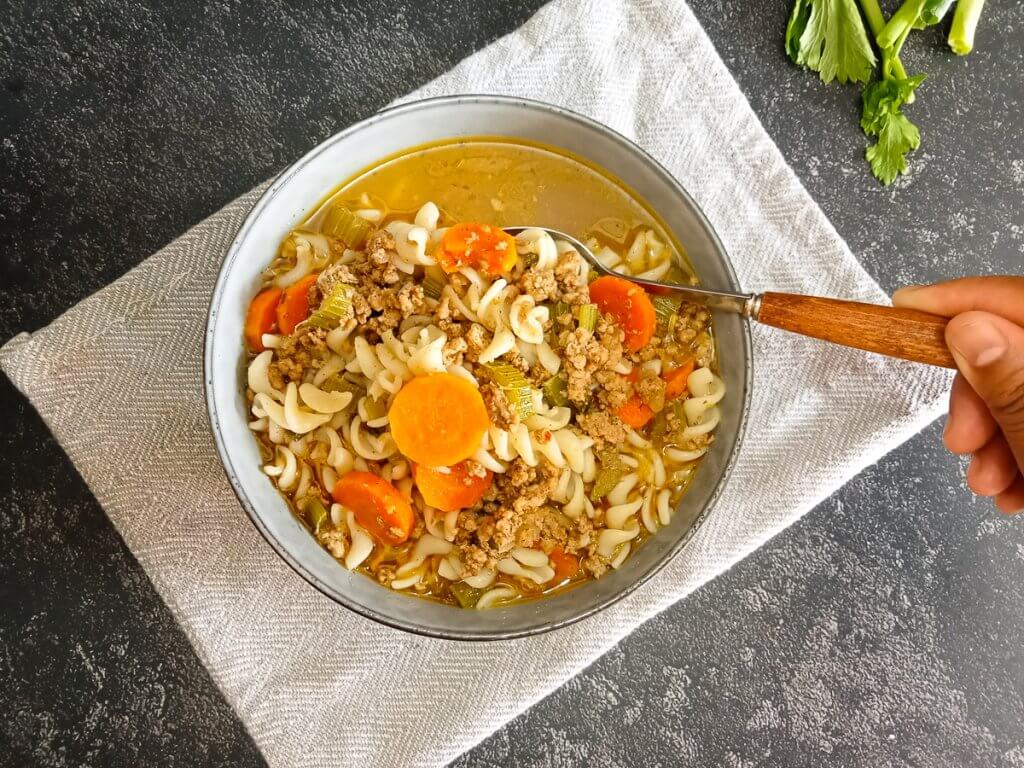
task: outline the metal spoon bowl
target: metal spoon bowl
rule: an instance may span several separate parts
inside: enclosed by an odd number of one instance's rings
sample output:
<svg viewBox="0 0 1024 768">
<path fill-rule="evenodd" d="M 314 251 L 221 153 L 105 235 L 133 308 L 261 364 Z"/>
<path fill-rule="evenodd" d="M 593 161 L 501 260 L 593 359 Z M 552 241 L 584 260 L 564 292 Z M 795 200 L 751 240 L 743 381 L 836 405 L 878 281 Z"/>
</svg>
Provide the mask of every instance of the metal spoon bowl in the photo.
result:
<svg viewBox="0 0 1024 768">
<path fill-rule="evenodd" d="M 528 229 L 541 229 L 557 240 L 564 240 L 573 246 L 598 274 L 614 276 L 640 285 L 649 293 L 657 295 L 674 295 L 686 301 L 698 303 L 710 309 L 733 313 L 764 324 L 833 343 L 902 359 L 949 368 L 956 367 L 944 335 L 947 318 L 918 311 L 837 299 L 785 293 L 768 292 L 760 294 L 720 291 L 647 279 L 620 273 L 605 266 L 586 244 L 569 234 L 552 228 L 512 226 L 503 228 L 509 234 L 516 235 Z"/>
</svg>

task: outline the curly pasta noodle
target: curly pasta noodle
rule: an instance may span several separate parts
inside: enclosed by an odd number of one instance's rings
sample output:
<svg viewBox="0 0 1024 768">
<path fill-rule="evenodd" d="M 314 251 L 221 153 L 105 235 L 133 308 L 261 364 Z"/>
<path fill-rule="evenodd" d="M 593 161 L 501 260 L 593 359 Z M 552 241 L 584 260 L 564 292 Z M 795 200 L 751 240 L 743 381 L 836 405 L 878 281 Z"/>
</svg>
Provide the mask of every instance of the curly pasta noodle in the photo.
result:
<svg viewBox="0 0 1024 768">
<path fill-rule="evenodd" d="M 505 430 L 492 426 L 486 434 L 480 448 L 474 456 L 474 460 L 493 472 L 504 473 L 508 463 L 519 457 L 530 467 L 537 467 L 543 458 L 556 468 L 569 467 L 574 471 L 583 474 L 593 459 L 593 440 L 569 428 L 558 429 L 550 432 L 532 432 L 526 424 L 518 423 Z"/>
<path fill-rule="evenodd" d="M 606 331 L 577 324 L 590 272 L 572 245 L 533 227 L 515 236 L 516 265 L 497 275 L 480 263 L 445 264 L 442 245 L 449 231 L 436 204 L 426 203 L 410 220 L 393 215 L 382 201 L 363 196 L 354 211 L 334 217 L 367 238 L 365 250 L 354 249 L 319 231 L 319 212 L 307 229 L 291 232 L 265 274 L 265 286 L 286 289 L 312 274 L 333 269 L 326 285 L 345 284 L 327 315 L 305 321 L 289 336 L 272 327 L 256 336 L 264 346 L 251 354 L 244 376 L 251 416 L 249 427 L 263 445 L 263 471 L 309 525 L 312 534 L 343 567 L 370 572 L 389 589 L 435 595 L 489 609 L 562 583 L 621 567 L 643 538 L 670 524 L 676 504 L 720 421 L 725 385 L 703 361 L 687 375 L 685 394 L 662 414 L 662 433 L 673 418 L 671 440 L 615 420 L 592 367 L 586 370 L 592 397 L 586 404 L 554 396 L 548 385 L 566 382 L 596 351 L 586 338 Z M 389 415 L 395 397 L 414 379 L 443 373 L 460 377 L 482 391 L 489 382 L 488 423 L 474 452 L 458 466 L 430 468 L 440 483 L 483 484 L 477 502 L 446 507 L 444 495 L 428 502 L 419 469 L 398 450 Z M 376 474 L 414 513 L 408 540 L 384 544 L 373 521 L 332 497 L 341 480 L 356 472 Z M 608 363 L 600 375 L 657 378 L 685 362 L 685 342 L 694 346 L 709 329 L 707 316 L 691 310 L 672 351 L 633 355 L 602 336 Z M 595 240 L 590 243 L 601 262 L 621 272 L 660 279 L 674 268 L 668 243 L 652 230 L 639 230 L 618 250 Z M 497 363 L 523 372 L 512 410 L 501 415 L 494 374 L 482 367 Z M 609 438 L 582 417 L 593 414 L 614 427 Z M 583 360 L 569 357 L 566 330 L 573 332 Z"/>
</svg>

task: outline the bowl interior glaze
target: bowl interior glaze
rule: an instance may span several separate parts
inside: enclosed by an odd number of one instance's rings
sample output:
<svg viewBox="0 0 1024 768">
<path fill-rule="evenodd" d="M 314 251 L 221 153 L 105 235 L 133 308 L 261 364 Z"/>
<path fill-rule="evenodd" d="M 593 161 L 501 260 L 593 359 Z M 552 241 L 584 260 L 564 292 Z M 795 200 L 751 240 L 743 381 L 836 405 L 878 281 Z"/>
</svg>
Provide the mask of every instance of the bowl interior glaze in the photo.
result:
<svg viewBox="0 0 1024 768">
<path fill-rule="evenodd" d="M 453 639 L 501 639 L 539 633 L 579 620 L 622 598 L 654 574 L 685 544 L 719 496 L 739 446 L 749 404 L 751 375 L 751 340 L 746 322 L 738 316 L 718 313 L 714 317 L 722 375 L 728 389 L 714 443 L 670 523 L 631 554 L 620 569 L 556 596 L 486 611 L 468 611 L 394 592 L 362 574 L 348 572 L 326 553 L 299 523 L 262 470 L 258 446 L 247 426 L 249 419 L 244 396 L 243 321 L 247 304 L 259 286 L 261 270 L 272 260 L 279 242 L 332 189 L 373 162 L 409 147 L 448 138 L 482 135 L 529 139 L 564 148 L 610 171 L 648 202 L 681 242 L 704 285 L 734 291 L 739 289 L 724 249 L 695 202 L 660 165 L 623 137 L 593 121 L 557 107 L 519 99 L 490 96 L 455 96 L 410 103 L 381 112 L 325 141 L 280 175 L 255 205 L 228 251 L 213 295 L 206 334 L 205 389 L 213 434 L 230 482 L 254 524 L 283 559 L 316 588 L 343 605 L 367 617 L 409 631 Z"/>
</svg>

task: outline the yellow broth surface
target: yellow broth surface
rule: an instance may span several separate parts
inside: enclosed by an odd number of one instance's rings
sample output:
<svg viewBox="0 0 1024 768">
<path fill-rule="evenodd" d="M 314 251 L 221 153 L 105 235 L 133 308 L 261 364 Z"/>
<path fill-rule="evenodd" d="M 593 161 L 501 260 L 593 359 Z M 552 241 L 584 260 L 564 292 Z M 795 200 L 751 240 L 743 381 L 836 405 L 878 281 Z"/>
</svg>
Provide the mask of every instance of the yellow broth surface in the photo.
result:
<svg viewBox="0 0 1024 768">
<path fill-rule="evenodd" d="M 675 278 L 694 275 L 677 241 L 655 215 L 623 182 L 564 151 L 542 145 L 488 137 L 481 137 L 427 145 L 394 156 L 344 182 L 329 198 L 349 202 L 354 208 L 365 194 L 375 206 L 387 211 L 387 218 L 412 217 L 423 204 L 433 201 L 449 221 L 483 221 L 499 226 L 537 226 L 558 229 L 583 240 L 592 237 L 616 250 L 624 250 L 639 230 L 652 229 L 675 249 L 681 271 Z"/>
<path fill-rule="evenodd" d="M 626 251 L 636 234 L 651 229 L 674 251 L 675 265 L 664 279 L 692 284 L 698 282 L 678 242 L 657 217 L 625 184 L 577 157 L 548 146 L 492 137 L 478 137 L 421 146 L 391 157 L 345 181 L 320 204 L 300 228 L 317 232 L 322 214 L 331 204 L 340 202 L 353 209 L 374 208 L 385 212 L 381 224 L 396 219 L 411 219 L 422 206 L 431 201 L 439 207 L 445 222 L 480 221 L 500 226 L 538 226 L 559 229 L 582 240 L 592 238 L 618 252 Z M 357 568 L 373 579 L 383 566 L 394 566 L 407 560 L 415 541 L 396 546 L 381 545 Z M 518 592 L 517 602 L 568 589 L 592 578 L 581 569 L 575 578 L 549 587 L 528 584 L 499 573 L 495 584 L 513 584 Z M 433 573 L 409 594 L 457 605 L 448 582 Z M 700 460 L 671 476 L 673 506 L 681 499 Z M 297 517 L 308 527 L 308 522 L 289 494 L 285 494 Z M 273 444 L 262 438 L 265 455 L 273 457 Z M 641 525 L 637 544 L 652 535 Z M 671 445 L 671 439 L 655 439 L 655 446 Z"/>
</svg>

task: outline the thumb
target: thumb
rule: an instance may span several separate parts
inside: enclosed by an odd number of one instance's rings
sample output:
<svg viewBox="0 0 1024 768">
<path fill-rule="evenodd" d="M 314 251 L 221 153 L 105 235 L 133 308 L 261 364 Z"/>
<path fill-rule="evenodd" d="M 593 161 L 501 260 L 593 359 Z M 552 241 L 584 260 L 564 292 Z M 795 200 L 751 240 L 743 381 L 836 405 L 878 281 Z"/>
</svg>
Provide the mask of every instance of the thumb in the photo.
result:
<svg viewBox="0 0 1024 768">
<path fill-rule="evenodd" d="M 999 425 L 1017 460 L 1018 466 L 1024 468 L 1024 329 L 1001 317 L 981 311 L 969 311 L 956 316 L 949 323 L 946 330 L 946 339 L 959 368 L 971 386 L 984 402 Z"/>
</svg>

